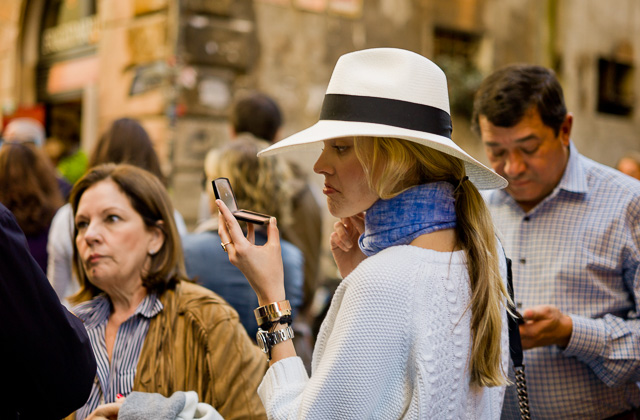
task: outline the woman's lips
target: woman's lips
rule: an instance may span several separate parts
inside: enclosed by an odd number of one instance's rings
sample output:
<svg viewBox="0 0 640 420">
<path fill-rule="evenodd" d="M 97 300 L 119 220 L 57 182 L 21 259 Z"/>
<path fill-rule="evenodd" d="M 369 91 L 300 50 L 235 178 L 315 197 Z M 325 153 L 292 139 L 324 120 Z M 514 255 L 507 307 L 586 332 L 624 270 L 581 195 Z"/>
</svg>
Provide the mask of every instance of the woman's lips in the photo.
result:
<svg viewBox="0 0 640 420">
<path fill-rule="evenodd" d="M 331 186 L 327 184 L 326 183 L 323 189 L 323 193 L 326 195 L 329 195 L 338 192 L 336 189 Z"/>
<path fill-rule="evenodd" d="M 97 262 L 102 258 L 103 258 L 103 255 L 99 254 L 91 254 L 87 260 L 88 263 L 93 264 Z"/>
</svg>

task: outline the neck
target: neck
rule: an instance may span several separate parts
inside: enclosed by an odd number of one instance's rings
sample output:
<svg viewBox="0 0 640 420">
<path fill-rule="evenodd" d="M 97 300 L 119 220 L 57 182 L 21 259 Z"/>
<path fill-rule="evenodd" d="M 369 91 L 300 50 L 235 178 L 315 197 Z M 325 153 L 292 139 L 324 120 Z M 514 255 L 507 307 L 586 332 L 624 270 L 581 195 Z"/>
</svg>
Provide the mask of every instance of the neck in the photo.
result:
<svg viewBox="0 0 640 420">
<path fill-rule="evenodd" d="M 455 229 L 445 229 L 421 235 L 413 240 L 410 245 L 426 249 L 434 250 L 440 252 L 449 252 L 456 251 L 461 249 L 457 243 Z"/>
<path fill-rule="evenodd" d="M 107 293 L 112 303 L 112 316 L 120 316 L 128 318 L 137 308 L 147 295 L 147 289 L 140 283 L 130 290 L 124 290 L 120 289 L 115 292 Z"/>
</svg>

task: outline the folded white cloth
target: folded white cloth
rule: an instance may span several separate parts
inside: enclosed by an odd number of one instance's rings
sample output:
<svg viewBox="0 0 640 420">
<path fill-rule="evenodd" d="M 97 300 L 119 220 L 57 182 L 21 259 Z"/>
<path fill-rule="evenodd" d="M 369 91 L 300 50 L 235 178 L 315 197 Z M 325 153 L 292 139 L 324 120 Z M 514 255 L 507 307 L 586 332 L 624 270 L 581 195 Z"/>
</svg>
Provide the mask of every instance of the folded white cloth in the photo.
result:
<svg viewBox="0 0 640 420">
<path fill-rule="evenodd" d="M 169 397 L 165 397 L 157 393 L 153 393 L 133 392 L 126 397 L 125 401 L 120 409 L 118 416 L 118 420 L 223 420 L 222 416 L 209 404 L 198 402 L 198 394 L 194 391 L 188 391 L 186 392 L 178 391 Z"/>
</svg>

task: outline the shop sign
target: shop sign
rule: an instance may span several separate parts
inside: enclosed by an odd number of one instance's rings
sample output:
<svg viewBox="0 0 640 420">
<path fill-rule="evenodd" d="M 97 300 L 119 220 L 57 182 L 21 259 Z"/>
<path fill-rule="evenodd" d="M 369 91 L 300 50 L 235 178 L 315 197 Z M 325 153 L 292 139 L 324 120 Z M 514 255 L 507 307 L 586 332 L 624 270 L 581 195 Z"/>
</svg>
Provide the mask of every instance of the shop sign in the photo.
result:
<svg viewBox="0 0 640 420">
<path fill-rule="evenodd" d="M 99 30 L 97 17 L 95 15 L 85 17 L 78 20 L 68 22 L 45 30 L 43 34 L 42 43 L 42 55 L 47 55 L 80 47 L 87 45 L 95 44 L 98 40 Z"/>
</svg>

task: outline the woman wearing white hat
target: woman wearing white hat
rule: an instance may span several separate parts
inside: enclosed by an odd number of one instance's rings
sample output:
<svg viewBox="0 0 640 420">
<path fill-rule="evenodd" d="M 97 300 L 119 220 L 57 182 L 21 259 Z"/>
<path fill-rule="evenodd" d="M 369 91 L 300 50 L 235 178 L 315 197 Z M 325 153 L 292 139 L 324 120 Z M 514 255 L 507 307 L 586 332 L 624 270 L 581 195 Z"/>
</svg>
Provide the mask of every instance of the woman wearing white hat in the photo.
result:
<svg viewBox="0 0 640 420">
<path fill-rule="evenodd" d="M 269 223 L 267 245 L 253 246 L 253 228 L 246 237 L 221 200 L 220 236 L 231 261 L 241 269 L 250 282 L 262 306 L 255 311 L 260 328 L 258 341 L 272 363 L 258 391 L 270 418 L 377 419 L 410 418 L 500 418 L 508 356 L 506 310 L 505 261 L 493 230 L 492 220 L 477 189 L 505 187 L 506 181 L 463 151 L 451 139 L 451 125 L 445 74 L 428 59 L 408 51 L 384 48 L 360 51 L 342 56 L 335 67 L 317 124 L 266 149 L 264 155 L 302 147 L 324 147 L 313 169 L 325 178 L 324 191 L 331 214 L 340 218 L 330 239 L 334 257 L 344 279 L 337 289 L 316 342 L 310 378 L 292 344 L 275 218 Z"/>
</svg>

